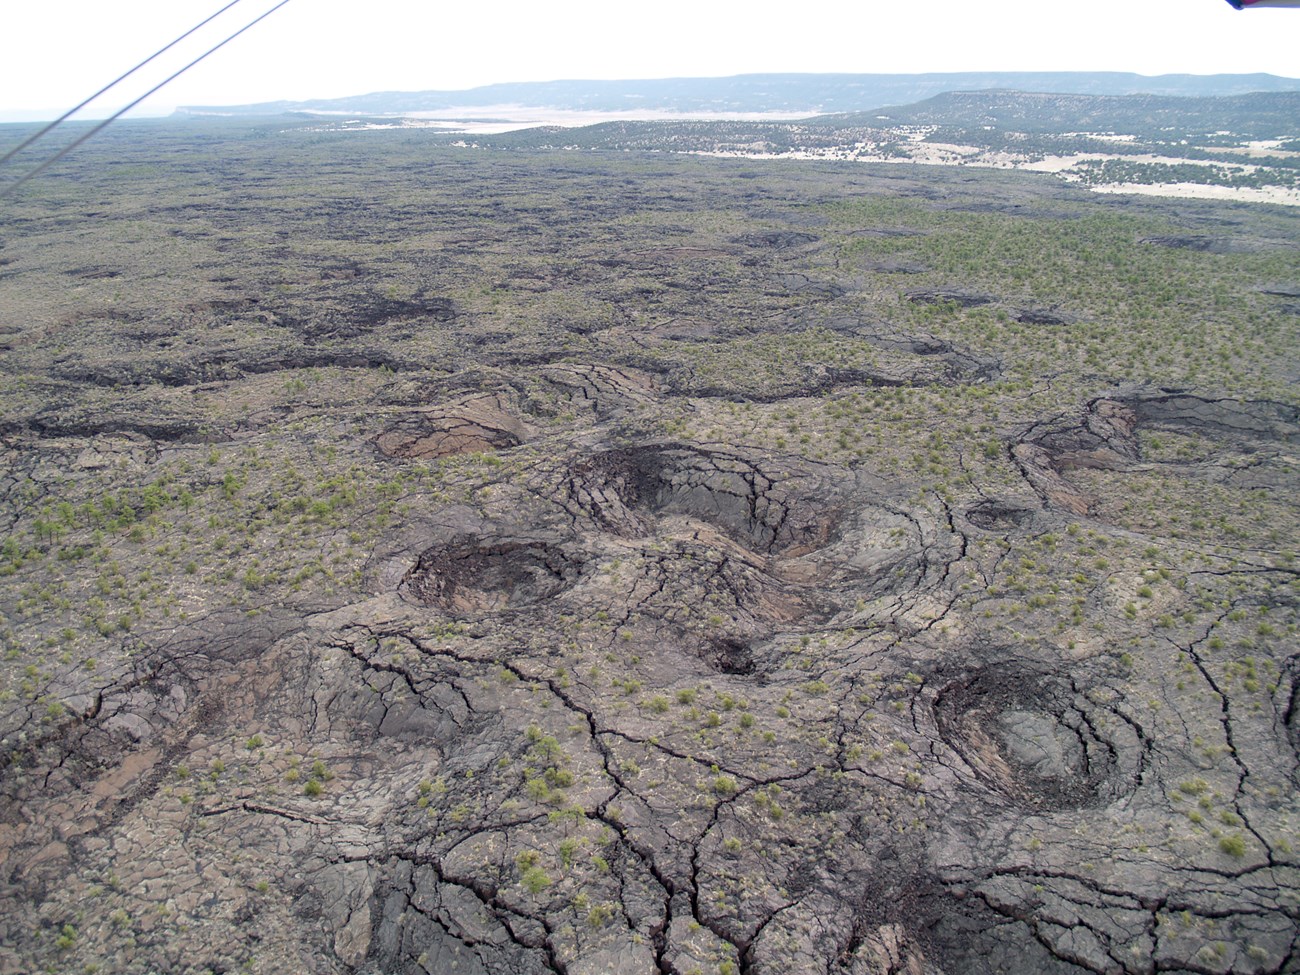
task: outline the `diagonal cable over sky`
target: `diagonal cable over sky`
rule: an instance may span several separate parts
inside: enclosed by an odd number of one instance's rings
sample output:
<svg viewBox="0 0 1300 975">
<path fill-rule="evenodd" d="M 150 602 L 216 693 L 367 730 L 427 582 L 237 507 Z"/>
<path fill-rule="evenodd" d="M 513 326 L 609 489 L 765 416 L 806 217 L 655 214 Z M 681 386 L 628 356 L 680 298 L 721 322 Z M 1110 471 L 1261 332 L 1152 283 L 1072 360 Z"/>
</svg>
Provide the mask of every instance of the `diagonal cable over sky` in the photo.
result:
<svg viewBox="0 0 1300 975">
<path fill-rule="evenodd" d="M 8 196 L 129 111 L 229 43 L 287 4 L 291 0 L 280 0 L 274 6 L 223 39 L 109 116 L 66 146 L 0 190 L 0 197 Z M 242 0 L 231 0 L 226 5 L 197 24 L 108 84 L 23 141 L 0 158 L 0 166 L 8 162 L 25 149 L 56 129 L 83 108 L 109 91 L 166 52 L 238 4 Z"/>
</svg>

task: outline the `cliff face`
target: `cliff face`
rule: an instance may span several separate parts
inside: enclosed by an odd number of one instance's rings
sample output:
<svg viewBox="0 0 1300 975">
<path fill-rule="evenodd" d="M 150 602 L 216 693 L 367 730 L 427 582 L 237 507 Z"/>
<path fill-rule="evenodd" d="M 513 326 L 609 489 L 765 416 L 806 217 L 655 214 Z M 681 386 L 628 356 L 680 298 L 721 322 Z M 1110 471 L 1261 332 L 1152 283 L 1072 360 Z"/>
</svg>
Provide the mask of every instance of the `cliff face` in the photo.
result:
<svg viewBox="0 0 1300 975">
<path fill-rule="evenodd" d="M 4 426 L 0 494 L 4 688 L 0 702 L 0 971 L 421 973 L 1276 972 L 1294 970 L 1298 916 L 1296 538 L 1295 215 L 1268 208 L 1101 199 L 1023 173 L 433 149 L 404 135 L 214 131 L 92 146 L 75 178 L 13 205 L 0 222 Z M 1218 253 L 1160 242 L 1208 235 L 1234 244 Z"/>
</svg>

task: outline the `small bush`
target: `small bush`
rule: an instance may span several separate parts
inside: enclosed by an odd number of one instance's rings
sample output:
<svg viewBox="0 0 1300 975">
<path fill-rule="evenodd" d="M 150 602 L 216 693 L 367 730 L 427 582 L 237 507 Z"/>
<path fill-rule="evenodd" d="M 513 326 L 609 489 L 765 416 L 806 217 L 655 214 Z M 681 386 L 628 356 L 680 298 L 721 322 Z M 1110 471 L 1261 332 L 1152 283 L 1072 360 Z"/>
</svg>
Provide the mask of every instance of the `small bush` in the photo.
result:
<svg viewBox="0 0 1300 975">
<path fill-rule="evenodd" d="M 1241 834 L 1234 834 L 1222 837 L 1219 841 L 1219 847 L 1222 852 L 1235 858 L 1240 858 L 1244 856 L 1246 851 L 1246 846 L 1245 841 Z"/>
</svg>

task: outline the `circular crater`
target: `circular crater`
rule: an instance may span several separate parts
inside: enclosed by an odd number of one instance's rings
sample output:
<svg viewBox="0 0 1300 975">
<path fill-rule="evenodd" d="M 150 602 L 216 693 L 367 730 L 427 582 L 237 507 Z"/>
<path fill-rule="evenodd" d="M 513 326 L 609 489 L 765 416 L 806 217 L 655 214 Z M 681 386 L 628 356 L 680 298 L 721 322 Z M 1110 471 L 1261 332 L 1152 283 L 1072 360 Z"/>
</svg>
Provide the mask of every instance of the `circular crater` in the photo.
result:
<svg viewBox="0 0 1300 975">
<path fill-rule="evenodd" d="M 751 648 L 745 643 L 734 638 L 722 637 L 709 640 L 701 647 L 701 657 L 710 668 L 719 673 L 745 676 L 752 675 L 755 670 L 755 663 Z"/>
<path fill-rule="evenodd" d="M 995 667 L 955 677 L 941 687 L 932 706 L 942 740 L 959 753 L 981 782 L 1019 806 L 1045 810 L 1071 809 L 1103 804 L 1130 792 L 1139 771 L 1143 744 L 1129 724 L 1052 675 L 1035 673 L 1014 667 Z"/>
<path fill-rule="evenodd" d="M 753 551 L 766 554 L 797 555 L 825 545 L 836 524 L 832 493 L 807 473 L 770 471 L 739 455 L 674 445 L 660 444 L 610 450 L 585 459 L 573 468 L 565 488 L 566 500 L 586 512 L 603 528 L 628 537 L 647 533 L 647 517 L 677 514 L 711 524 Z"/>
<path fill-rule="evenodd" d="M 576 584 L 585 561 L 557 545 L 545 541 L 509 539 L 490 541 L 478 539 L 458 539 L 425 550 L 400 583 L 398 592 L 405 600 L 455 615 L 468 615 L 529 606 L 554 596 Z"/>
<path fill-rule="evenodd" d="M 992 530 L 1025 525 L 1033 520 L 1035 513 L 1032 509 L 1008 502 L 992 499 L 986 499 L 966 510 L 966 518 L 972 525 L 985 530 Z"/>
</svg>

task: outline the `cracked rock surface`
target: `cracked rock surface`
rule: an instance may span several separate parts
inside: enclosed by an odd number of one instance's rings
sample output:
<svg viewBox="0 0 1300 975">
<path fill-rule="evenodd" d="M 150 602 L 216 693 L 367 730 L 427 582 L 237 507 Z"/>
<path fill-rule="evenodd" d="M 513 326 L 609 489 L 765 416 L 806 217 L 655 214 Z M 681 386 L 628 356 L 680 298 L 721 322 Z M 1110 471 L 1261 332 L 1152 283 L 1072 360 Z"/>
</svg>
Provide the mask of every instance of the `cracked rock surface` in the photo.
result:
<svg viewBox="0 0 1300 975">
<path fill-rule="evenodd" d="M 1226 204 L 1102 199 L 1016 174 L 720 160 L 430 149 L 397 134 L 353 133 L 322 143 L 307 132 L 215 128 L 201 145 L 167 134 L 91 147 L 79 176 L 0 216 L 5 420 L 0 431 L 0 972 L 677 975 L 1291 972 L 1300 968 L 1300 687 L 1295 324 L 1266 289 L 1299 276 L 1296 215 L 1235 205 L 1231 217 L 1280 247 L 1239 257 L 1201 232 Z M 1084 263 L 1060 274 L 1028 253 Z M 187 169 L 150 162 L 183 146 Z"/>
</svg>

